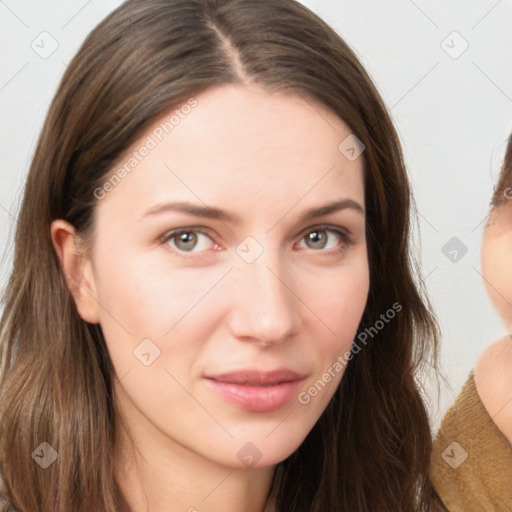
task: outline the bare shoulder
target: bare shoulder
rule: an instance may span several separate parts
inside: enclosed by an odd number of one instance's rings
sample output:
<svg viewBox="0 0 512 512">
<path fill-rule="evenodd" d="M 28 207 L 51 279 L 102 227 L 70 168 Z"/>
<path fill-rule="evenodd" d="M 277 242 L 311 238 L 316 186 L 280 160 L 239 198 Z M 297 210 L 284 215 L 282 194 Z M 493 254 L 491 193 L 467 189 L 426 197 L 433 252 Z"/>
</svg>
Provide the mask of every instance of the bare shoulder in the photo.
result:
<svg viewBox="0 0 512 512">
<path fill-rule="evenodd" d="M 512 444 L 512 336 L 507 336 L 490 345 L 481 355 L 475 367 L 474 374 L 476 387 L 481 400 L 489 414 L 497 426 Z"/>
</svg>

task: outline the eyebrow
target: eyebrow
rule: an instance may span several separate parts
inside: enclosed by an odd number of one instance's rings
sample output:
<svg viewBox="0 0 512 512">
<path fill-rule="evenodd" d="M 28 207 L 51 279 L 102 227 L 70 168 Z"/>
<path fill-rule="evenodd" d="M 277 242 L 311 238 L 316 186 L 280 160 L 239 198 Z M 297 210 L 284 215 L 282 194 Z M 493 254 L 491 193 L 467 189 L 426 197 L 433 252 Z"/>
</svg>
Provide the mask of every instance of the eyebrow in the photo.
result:
<svg viewBox="0 0 512 512">
<path fill-rule="evenodd" d="M 213 219 L 232 224 L 240 224 L 242 220 L 239 215 L 211 206 L 203 206 L 186 202 L 170 202 L 160 203 L 150 208 L 141 216 L 140 221 L 146 217 L 160 214 L 168 212 L 179 212 L 198 217 Z M 351 199 L 343 199 L 318 207 L 311 208 L 303 213 L 299 219 L 300 223 L 343 210 L 347 209 L 351 209 L 364 216 L 365 212 L 364 208 L 357 202 Z"/>
</svg>

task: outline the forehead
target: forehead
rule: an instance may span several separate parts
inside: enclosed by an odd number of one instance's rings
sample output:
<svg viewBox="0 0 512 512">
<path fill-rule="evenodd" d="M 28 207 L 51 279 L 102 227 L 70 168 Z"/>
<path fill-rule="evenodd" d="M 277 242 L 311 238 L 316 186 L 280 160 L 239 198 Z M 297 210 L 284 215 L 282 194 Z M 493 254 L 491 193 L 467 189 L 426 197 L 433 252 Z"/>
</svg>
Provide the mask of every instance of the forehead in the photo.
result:
<svg viewBox="0 0 512 512">
<path fill-rule="evenodd" d="M 187 102 L 182 103 L 160 117 L 130 149 L 116 167 L 125 169 L 125 176 L 100 204 L 100 208 L 130 206 L 126 214 L 136 214 L 151 203 L 172 199 L 188 200 L 223 206 L 230 204 L 237 209 L 246 209 L 254 205 L 278 211 L 308 196 L 306 203 L 316 204 L 320 201 L 337 200 L 345 196 L 362 201 L 364 194 L 362 175 L 363 158 L 349 159 L 340 149 L 340 144 L 353 134 L 345 122 L 319 103 L 299 95 L 266 92 L 259 88 L 234 85 L 223 85 L 208 89 Z"/>
</svg>

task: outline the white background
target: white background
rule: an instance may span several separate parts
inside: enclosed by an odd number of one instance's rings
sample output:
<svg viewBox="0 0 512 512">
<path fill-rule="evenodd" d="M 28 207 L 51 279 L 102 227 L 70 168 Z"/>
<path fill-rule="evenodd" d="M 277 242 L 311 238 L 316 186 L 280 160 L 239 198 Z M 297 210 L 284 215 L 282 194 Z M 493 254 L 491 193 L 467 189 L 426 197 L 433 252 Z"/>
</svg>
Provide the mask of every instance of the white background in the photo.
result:
<svg viewBox="0 0 512 512">
<path fill-rule="evenodd" d="M 505 330 L 486 296 L 480 273 L 480 248 L 483 223 L 504 152 L 506 138 L 512 128 L 512 2 L 508 0 L 459 0 L 455 1 L 395 0 L 384 2 L 376 0 L 302 0 L 305 4 L 332 26 L 354 49 L 371 75 L 389 108 L 402 141 L 419 213 L 419 254 L 427 287 L 442 328 L 442 370 L 450 385 L 442 386 L 440 398 L 432 389 L 432 416 L 435 426 L 458 393 L 481 351 Z M 89 31 L 109 12 L 119 5 L 120 1 L 80 0 L 54 1 L 0 0 L 0 243 L 3 257 L 0 269 L 0 284 L 4 287 L 12 261 L 12 238 L 24 180 L 43 120 L 64 69 Z M 469 251 L 456 262 L 449 261 L 441 249 L 453 237 L 457 237 Z M 51 49 L 52 37 L 59 47 L 45 60 L 30 47 L 39 44 L 42 37 L 46 50 Z M 459 55 L 467 43 L 468 49 Z"/>
</svg>

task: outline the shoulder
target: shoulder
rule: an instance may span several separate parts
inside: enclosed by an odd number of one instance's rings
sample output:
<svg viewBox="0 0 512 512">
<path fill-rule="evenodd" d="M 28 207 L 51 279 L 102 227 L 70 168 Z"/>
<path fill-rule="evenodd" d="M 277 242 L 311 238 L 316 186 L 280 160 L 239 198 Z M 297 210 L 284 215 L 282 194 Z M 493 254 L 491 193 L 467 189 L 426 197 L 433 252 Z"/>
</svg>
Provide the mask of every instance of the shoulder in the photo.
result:
<svg viewBox="0 0 512 512">
<path fill-rule="evenodd" d="M 475 367 L 474 373 L 476 388 L 482 402 L 493 421 L 512 444 L 512 336 L 507 336 L 490 345 L 481 355 Z"/>
</svg>

